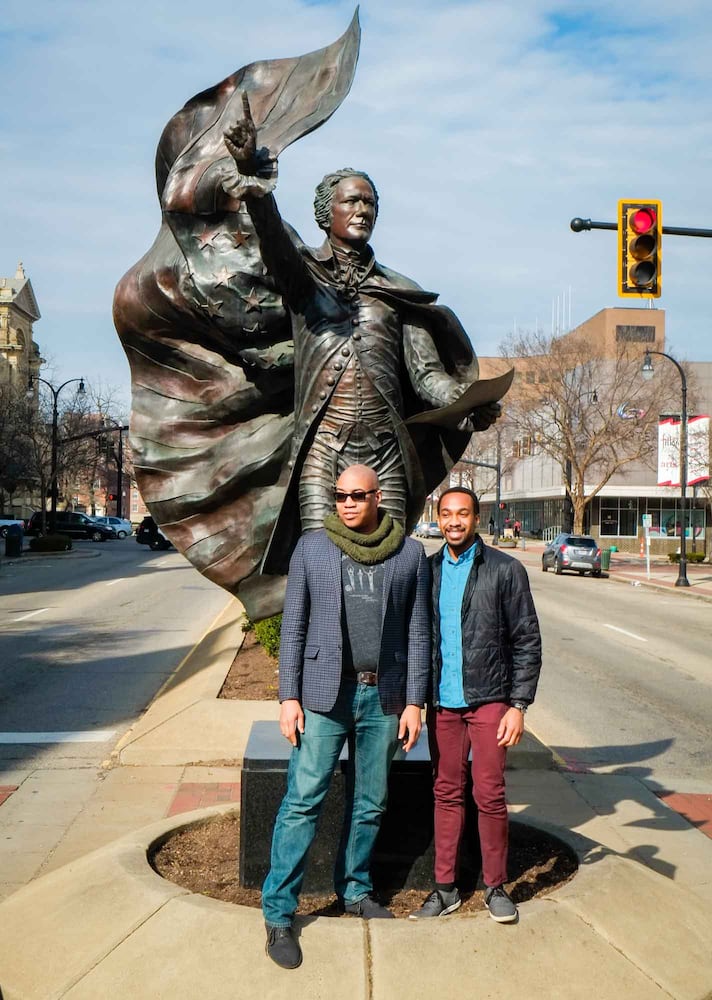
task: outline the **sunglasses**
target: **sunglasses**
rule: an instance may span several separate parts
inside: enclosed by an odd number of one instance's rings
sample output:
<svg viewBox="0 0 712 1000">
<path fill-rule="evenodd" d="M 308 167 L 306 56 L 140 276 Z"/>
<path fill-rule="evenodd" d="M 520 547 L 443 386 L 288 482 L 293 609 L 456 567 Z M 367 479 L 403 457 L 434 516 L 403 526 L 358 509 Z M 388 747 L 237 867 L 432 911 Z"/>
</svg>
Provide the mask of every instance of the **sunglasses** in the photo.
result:
<svg viewBox="0 0 712 1000">
<path fill-rule="evenodd" d="M 344 503 L 350 498 L 357 503 L 364 503 L 369 495 L 374 494 L 378 491 L 374 489 L 366 491 L 359 489 L 348 492 L 337 490 L 335 490 L 334 495 L 336 503 Z"/>
</svg>

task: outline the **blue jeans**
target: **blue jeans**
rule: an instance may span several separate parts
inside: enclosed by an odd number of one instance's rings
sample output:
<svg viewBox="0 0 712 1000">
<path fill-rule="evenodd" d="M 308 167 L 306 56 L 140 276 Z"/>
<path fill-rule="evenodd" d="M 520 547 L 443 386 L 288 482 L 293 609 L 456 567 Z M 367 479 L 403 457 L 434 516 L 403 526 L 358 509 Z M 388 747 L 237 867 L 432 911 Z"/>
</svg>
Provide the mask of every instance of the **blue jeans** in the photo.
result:
<svg viewBox="0 0 712 1000">
<path fill-rule="evenodd" d="M 344 679 L 334 708 L 326 713 L 305 710 L 305 731 L 290 758 L 286 793 L 278 812 L 273 833 L 270 870 L 262 888 L 262 906 L 266 924 L 278 927 L 290 926 L 297 907 L 307 855 L 315 834 L 317 819 L 344 744 L 349 739 L 349 758 L 346 775 L 345 821 L 335 865 L 335 890 L 346 903 L 356 902 L 371 893 L 370 860 L 387 800 L 387 781 L 391 762 L 398 744 L 398 716 L 383 714 L 376 686 L 367 686 Z"/>
</svg>

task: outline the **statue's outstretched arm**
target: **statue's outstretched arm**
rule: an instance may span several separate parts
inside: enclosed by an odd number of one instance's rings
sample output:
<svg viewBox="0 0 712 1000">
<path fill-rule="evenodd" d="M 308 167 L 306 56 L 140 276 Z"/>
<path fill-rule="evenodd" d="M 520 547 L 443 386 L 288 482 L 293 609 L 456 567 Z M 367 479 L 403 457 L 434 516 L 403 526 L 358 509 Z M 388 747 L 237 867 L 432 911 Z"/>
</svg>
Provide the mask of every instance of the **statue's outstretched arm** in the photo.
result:
<svg viewBox="0 0 712 1000">
<path fill-rule="evenodd" d="M 223 181 L 223 187 L 228 194 L 244 202 L 250 214 L 260 245 L 262 259 L 269 273 L 275 280 L 284 299 L 290 307 L 298 309 L 312 287 L 312 279 L 306 264 L 293 242 L 284 224 L 272 193 L 276 185 L 277 167 L 276 161 L 270 158 L 265 149 L 259 149 L 257 143 L 257 130 L 252 118 L 247 94 L 242 92 L 243 118 L 224 132 L 225 144 L 235 164 L 236 170 L 228 174 Z"/>
</svg>

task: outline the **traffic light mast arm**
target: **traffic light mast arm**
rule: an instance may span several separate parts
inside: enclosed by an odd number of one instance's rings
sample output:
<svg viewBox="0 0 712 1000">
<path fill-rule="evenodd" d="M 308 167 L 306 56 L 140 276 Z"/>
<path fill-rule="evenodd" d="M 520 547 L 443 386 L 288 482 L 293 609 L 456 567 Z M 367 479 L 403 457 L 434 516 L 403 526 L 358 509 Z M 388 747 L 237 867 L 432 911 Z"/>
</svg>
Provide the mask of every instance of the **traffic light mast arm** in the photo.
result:
<svg viewBox="0 0 712 1000">
<path fill-rule="evenodd" d="M 618 227 L 617 223 L 598 222 L 588 219 L 584 219 L 576 217 L 570 221 L 570 228 L 575 232 L 587 231 L 595 229 L 617 231 Z M 712 229 L 676 227 L 662 226 L 662 233 L 665 235 L 675 235 L 708 238 L 712 238 Z"/>
<path fill-rule="evenodd" d="M 58 443 L 63 444 L 83 439 L 92 438 L 98 438 L 116 431 L 127 431 L 130 425 L 114 425 L 112 426 L 75 435 L 60 439 Z"/>
</svg>

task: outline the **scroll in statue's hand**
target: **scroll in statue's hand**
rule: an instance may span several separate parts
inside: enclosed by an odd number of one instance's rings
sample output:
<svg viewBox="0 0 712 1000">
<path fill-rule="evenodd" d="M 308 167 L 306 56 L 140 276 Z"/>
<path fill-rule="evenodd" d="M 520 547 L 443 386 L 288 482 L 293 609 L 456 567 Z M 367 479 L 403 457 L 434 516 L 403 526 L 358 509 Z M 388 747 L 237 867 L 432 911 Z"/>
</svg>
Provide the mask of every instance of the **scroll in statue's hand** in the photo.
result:
<svg viewBox="0 0 712 1000">
<path fill-rule="evenodd" d="M 481 432 L 488 429 L 501 416 L 502 408 L 500 403 L 496 402 L 483 405 L 474 409 L 458 426 L 459 430 L 471 432 Z"/>
<path fill-rule="evenodd" d="M 244 175 L 255 175 L 258 168 L 257 153 L 257 131 L 252 117 L 247 94 L 242 91 L 243 118 L 224 132 L 225 144 L 230 154 L 234 159 L 240 173 Z"/>
</svg>

